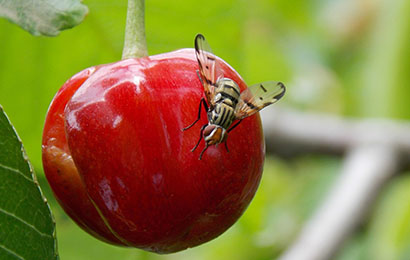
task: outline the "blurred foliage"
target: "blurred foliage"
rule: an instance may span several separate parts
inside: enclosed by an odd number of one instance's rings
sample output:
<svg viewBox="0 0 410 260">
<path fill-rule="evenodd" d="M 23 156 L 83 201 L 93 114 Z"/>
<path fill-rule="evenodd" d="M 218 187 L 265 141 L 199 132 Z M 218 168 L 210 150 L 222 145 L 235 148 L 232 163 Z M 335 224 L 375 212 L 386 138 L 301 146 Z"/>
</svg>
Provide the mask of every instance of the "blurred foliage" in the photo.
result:
<svg viewBox="0 0 410 260">
<path fill-rule="evenodd" d="M 82 22 L 88 11 L 87 7 L 80 2 L 80 0 L 64 0 L 60 1 L 46 0 L 34 0 L 30 1 L 20 0 L 2 0 L 0 3 L 0 17 L 3 17 L 7 19 L 11 22 L 15 23 L 32 34 L 37 36 L 39 35 L 54 36 L 58 35 L 60 31 L 71 28 Z"/>
<path fill-rule="evenodd" d="M 285 105 L 311 111 L 359 117 L 381 117 L 410 119 L 410 90 L 408 86 L 410 63 L 410 1 L 400 0 L 269 0 L 247 1 L 243 0 L 173 1 L 149 0 L 146 4 L 146 29 L 149 54 L 155 54 L 193 46 L 194 36 L 199 32 L 205 35 L 215 53 L 231 64 L 249 84 L 269 80 L 280 80 L 286 83 L 288 90 L 286 97 L 278 105 Z M 39 180 L 56 216 L 60 255 L 62 259 L 273 259 L 291 243 L 306 220 L 326 195 L 340 169 L 340 159 L 323 156 L 307 156 L 288 161 L 268 156 L 261 185 L 252 203 L 238 223 L 218 238 L 204 245 L 176 254 L 161 256 L 137 250 L 115 247 L 99 242 L 82 231 L 64 214 L 53 199 L 41 170 L 41 133 L 47 107 L 59 87 L 70 77 L 82 69 L 98 64 L 113 62 L 121 58 L 126 8 L 126 0 L 84 0 L 90 11 L 82 24 L 54 38 L 35 37 L 4 20 L 0 20 L 0 101 L 20 135 L 39 176 Z M 408 259 L 410 255 L 410 230 L 409 177 L 403 174 L 396 177 L 388 186 L 356 234 L 346 244 L 336 259 Z"/>
</svg>

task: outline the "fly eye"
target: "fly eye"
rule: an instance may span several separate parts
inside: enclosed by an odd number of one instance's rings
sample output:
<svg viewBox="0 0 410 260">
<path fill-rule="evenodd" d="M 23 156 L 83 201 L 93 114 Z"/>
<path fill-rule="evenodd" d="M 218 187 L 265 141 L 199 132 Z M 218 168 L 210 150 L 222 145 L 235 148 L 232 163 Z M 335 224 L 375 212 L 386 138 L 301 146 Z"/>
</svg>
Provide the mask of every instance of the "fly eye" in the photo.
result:
<svg viewBox="0 0 410 260">
<path fill-rule="evenodd" d="M 213 131 L 216 127 L 213 125 L 208 125 L 204 130 L 203 135 L 205 136 L 209 136 Z"/>
</svg>

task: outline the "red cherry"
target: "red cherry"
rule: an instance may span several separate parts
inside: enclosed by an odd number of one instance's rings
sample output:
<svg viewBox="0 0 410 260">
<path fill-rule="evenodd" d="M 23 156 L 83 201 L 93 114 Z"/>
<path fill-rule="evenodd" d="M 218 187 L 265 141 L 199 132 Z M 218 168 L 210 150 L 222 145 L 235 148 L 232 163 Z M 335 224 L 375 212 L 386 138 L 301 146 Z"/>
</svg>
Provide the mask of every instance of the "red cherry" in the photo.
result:
<svg viewBox="0 0 410 260">
<path fill-rule="evenodd" d="M 43 160 L 46 176 L 58 200 L 64 209 L 83 229 L 106 242 L 135 247 L 159 253 L 175 252 L 204 243 L 218 236 L 234 224 L 248 206 L 256 191 L 261 177 L 264 157 L 264 143 L 259 114 L 245 119 L 228 136 L 229 153 L 223 144 L 210 146 L 198 161 L 199 154 L 205 145 L 203 140 L 195 151 L 190 152 L 199 139 L 200 127 L 208 123 L 205 111 L 201 111 L 201 120 L 189 130 L 181 131 L 196 119 L 200 100 L 204 95 L 203 87 L 197 75 L 198 65 L 193 48 L 137 59 L 129 59 L 84 70 L 65 83 L 55 97 L 49 109 L 43 135 Z M 222 60 L 221 67 L 225 76 L 235 80 L 242 90 L 247 87 L 239 75 Z"/>
</svg>

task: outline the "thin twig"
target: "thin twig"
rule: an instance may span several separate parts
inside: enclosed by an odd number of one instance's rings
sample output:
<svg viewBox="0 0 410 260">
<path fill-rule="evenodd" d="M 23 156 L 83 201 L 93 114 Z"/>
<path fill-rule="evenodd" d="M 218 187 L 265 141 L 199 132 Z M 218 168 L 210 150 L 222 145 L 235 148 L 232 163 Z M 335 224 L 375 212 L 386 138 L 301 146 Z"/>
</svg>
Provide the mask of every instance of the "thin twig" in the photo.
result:
<svg viewBox="0 0 410 260">
<path fill-rule="evenodd" d="M 393 147 L 399 151 L 399 155 L 406 161 L 410 162 L 410 123 L 405 121 L 382 119 L 348 119 L 337 116 L 322 114 L 306 113 L 293 110 L 275 107 L 266 111 L 261 111 L 267 148 L 267 150 L 285 156 L 291 156 L 311 152 L 341 154 L 361 144 L 375 143 L 380 144 L 386 144 Z"/>
<path fill-rule="evenodd" d="M 394 174 L 398 164 L 396 153 L 394 149 L 380 145 L 362 145 L 349 152 L 340 175 L 333 188 L 321 206 L 305 226 L 295 243 L 282 255 L 281 260 L 322 260 L 331 259 L 339 250 L 343 245 L 345 240 L 350 236 L 366 214 L 371 209 L 372 203 L 388 179 Z"/>
<path fill-rule="evenodd" d="M 346 154 L 345 162 L 339 177 L 323 203 L 308 222 L 295 242 L 282 256 L 281 260 L 320 260 L 331 259 L 340 249 L 343 245 L 345 240 L 350 236 L 372 206 L 372 203 L 389 179 L 395 173 L 406 164 L 410 164 L 410 124 L 406 122 L 383 119 L 345 119 L 335 116 L 305 113 L 283 109 L 275 108 L 262 113 L 264 128 L 268 151 L 273 151 L 283 156 L 293 156 L 298 154 L 316 152 L 340 154 Z"/>
</svg>

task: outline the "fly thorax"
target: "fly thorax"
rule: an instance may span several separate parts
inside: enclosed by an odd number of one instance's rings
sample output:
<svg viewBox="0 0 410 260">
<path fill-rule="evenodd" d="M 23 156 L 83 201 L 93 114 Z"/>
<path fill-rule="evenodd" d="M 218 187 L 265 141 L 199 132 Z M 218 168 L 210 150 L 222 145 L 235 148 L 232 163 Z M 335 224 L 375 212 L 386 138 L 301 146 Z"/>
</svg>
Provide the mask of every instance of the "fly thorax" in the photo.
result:
<svg viewBox="0 0 410 260">
<path fill-rule="evenodd" d="M 223 128 L 217 125 L 212 124 L 208 124 L 210 125 L 206 126 L 203 133 L 205 142 L 209 145 L 213 145 L 218 144 L 226 140 L 227 135 L 227 131 Z"/>
<path fill-rule="evenodd" d="M 236 104 L 230 99 L 229 98 L 225 98 L 223 101 L 224 104 L 233 108 L 235 108 Z"/>
<path fill-rule="evenodd" d="M 214 103 L 218 103 L 222 101 L 223 101 L 223 97 L 221 93 L 217 93 L 214 98 Z"/>
<path fill-rule="evenodd" d="M 238 102 L 239 97 L 240 95 L 240 91 L 239 87 L 236 82 L 231 79 L 227 78 L 222 78 L 217 81 L 217 85 L 215 90 L 214 103 L 224 102 L 224 103 L 228 104 L 228 103 L 235 108 L 235 107 Z"/>
</svg>

